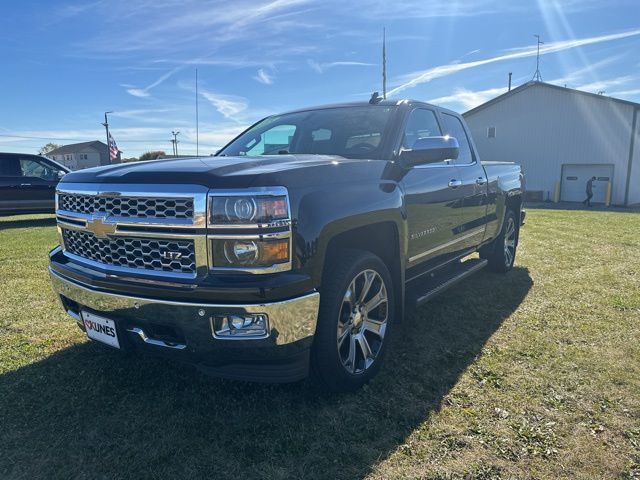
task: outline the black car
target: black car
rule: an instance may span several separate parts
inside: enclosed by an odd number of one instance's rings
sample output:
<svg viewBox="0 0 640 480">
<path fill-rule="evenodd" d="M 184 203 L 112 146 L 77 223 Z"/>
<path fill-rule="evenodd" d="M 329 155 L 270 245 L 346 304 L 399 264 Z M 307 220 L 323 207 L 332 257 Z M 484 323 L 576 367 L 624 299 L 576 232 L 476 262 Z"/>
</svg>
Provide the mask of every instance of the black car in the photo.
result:
<svg viewBox="0 0 640 480">
<path fill-rule="evenodd" d="M 27 213 L 54 212 L 55 208 L 55 192 L 57 184 L 64 175 L 69 172 L 67 168 L 49 159 L 38 155 L 15 153 L 0 153 L 0 215 Z"/>
</svg>

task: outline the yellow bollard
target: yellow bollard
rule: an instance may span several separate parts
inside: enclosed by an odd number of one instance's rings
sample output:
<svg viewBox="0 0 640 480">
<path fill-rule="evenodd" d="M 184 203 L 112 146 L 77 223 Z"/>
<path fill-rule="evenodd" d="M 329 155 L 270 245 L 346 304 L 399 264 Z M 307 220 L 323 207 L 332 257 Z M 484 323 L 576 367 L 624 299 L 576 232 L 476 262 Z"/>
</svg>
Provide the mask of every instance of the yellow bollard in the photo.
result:
<svg viewBox="0 0 640 480">
<path fill-rule="evenodd" d="M 605 204 L 608 208 L 611 204 L 612 190 L 612 183 L 613 182 L 609 181 L 607 183 L 607 190 L 606 195 Z"/>
<path fill-rule="evenodd" d="M 554 197 L 554 203 L 559 203 L 560 199 L 560 182 L 555 182 Z"/>
</svg>

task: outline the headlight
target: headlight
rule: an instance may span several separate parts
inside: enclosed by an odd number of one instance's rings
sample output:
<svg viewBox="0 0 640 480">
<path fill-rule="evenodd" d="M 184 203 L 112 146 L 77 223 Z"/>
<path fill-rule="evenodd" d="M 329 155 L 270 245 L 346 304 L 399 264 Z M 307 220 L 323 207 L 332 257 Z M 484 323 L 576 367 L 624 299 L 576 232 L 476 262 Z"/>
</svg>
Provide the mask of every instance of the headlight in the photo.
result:
<svg viewBox="0 0 640 480">
<path fill-rule="evenodd" d="M 291 269 L 291 221 L 289 209 L 288 192 L 284 187 L 265 187 L 253 191 L 247 190 L 219 192 L 211 191 L 209 195 L 209 217 L 208 228 L 210 268 L 216 271 L 256 273 L 272 273 Z"/>
<path fill-rule="evenodd" d="M 246 225 L 267 224 L 280 220 L 286 220 L 289 215 L 287 201 L 285 196 L 235 196 L 227 197 L 221 196 L 219 197 L 212 197 L 210 223 L 213 225 L 237 225 L 242 224 Z"/>
</svg>

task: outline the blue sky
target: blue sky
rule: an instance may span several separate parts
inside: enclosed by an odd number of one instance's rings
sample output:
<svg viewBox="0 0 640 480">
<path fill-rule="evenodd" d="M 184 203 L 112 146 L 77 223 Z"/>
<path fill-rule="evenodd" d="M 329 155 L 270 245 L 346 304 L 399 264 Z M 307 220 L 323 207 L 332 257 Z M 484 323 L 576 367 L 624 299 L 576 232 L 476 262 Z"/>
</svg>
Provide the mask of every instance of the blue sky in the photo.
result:
<svg viewBox="0 0 640 480">
<path fill-rule="evenodd" d="M 113 135 L 125 156 L 136 156 L 152 148 L 171 152 L 170 130 L 179 130 L 180 153 L 195 153 L 195 68 L 199 76 L 200 154 L 212 153 L 246 126 L 269 114 L 309 105 L 367 99 L 372 91 L 381 89 L 381 40 L 383 27 L 387 28 L 388 86 L 391 98 L 414 98 L 436 103 L 462 112 L 505 91 L 508 72 L 513 72 L 514 86 L 530 80 L 535 72 L 535 33 L 542 36 L 541 73 L 544 81 L 640 102 L 640 8 L 637 0 L 545 0 L 531 1 L 457 0 L 372 0 L 352 1 L 268 0 L 206 1 L 175 0 L 27 1 L 6 3 L 0 21 L 0 151 L 35 152 L 48 141 L 62 144 L 105 138 L 101 124 L 104 110 L 112 110 L 110 122 Z"/>
</svg>

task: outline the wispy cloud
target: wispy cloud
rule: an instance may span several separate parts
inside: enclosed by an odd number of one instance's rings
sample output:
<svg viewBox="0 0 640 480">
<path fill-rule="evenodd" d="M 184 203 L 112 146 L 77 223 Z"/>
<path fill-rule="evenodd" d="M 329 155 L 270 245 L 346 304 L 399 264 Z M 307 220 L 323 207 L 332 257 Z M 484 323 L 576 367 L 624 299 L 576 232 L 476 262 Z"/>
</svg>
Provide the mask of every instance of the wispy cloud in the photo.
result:
<svg viewBox="0 0 640 480">
<path fill-rule="evenodd" d="M 181 119 L 184 115 L 184 106 L 178 106 L 180 107 L 162 108 L 136 109 L 115 110 L 110 114 L 110 118 L 128 120 L 146 124 L 161 124 L 182 125 L 187 123 L 185 119 Z"/>
<path fill-rule="evenodd" d="M 207 89 L 207 88 L 200 87 L 198 90 L 198 94 L 202 97 L 222 115 L 228 119 L 236 121 L 243 121 L 243 118 L 239 115 L 247 110 L 249 104 L 246 98 L 234 95 L 221 94 Z M 191 91 L 196 91 L 191 85 L 187 85 L 183 83 L 179 83 L 179 86 L 184 89 Z"/>
<path fill-rule="evenodd" d="M 576 89 L 593 93 L 606 92 L 611 88 L 617 87 L 621 87 L 630 83 L 637 84 L 638 76 L 625 75 L 627 76 L 624 76 L 600 80 L 583 84 L 576 87 Z"/>
<path fill-rule="evenodd" d="M 273 83 L 274 77 L 263 69 L 262 68 L 258 70 L 257 75 L 253 77 L 255 80 L 266 85 L 272 85 Z"/>
<path fill-rule="evenodd" d="M 464 110 L 467 110 L 475 107 L 507 91 L 507 87 L 499 87 L 482 90 L 473 91 L 463 88 L 455 89 L 453 94 L 436 98 L 429 100 L 429 103 L 440 105 L 462 106 Z"/>
<path fill-rule="evenodd" d="M 623 90 L 608 92 L 611 96 L 628 97 L 632 97 L 640 95 L 640 89 L 632 89 L 628 90 Z"/>
<path fill-rule="evenodd" d="M 320 63 L 316 61 L 312 60 L 308 60 L 308 64 L 312 69 L 318 73 L 322 73 L 327 70 L 335 67 L 350 66 L 365 66 L 367 67 L 374 66 L 377 64 L 364 62 L 354 61 L 342 61 L 326 62 Z"/>
<path fill-rule="evenodd" d="M 161 84 L 177 72 L 186 67 L 182 66 L 173 69 L 165 73 L 159 77 L 153 82 L 146 87 L 142 88 L 135 87 L 130 85 L 122 85 L 130 95 L 141 98 L 147 97 L 151 96 L 150 95 L 149 91 Z"/>
<path fill-rule="evenodd" d="M 293 19 L 298 23 L 311 0 L 239 0 L 230 6 L 225 0 L 212 0 L 207 2 L 183 1 L 111 0 L 95 9 L 95 13 L 113 22 L 126 22 L 132 28 L 123 28 L 116 37 L 111 32 L 99 34 L 92 38 L 86 39 L 78 48 L 84 51 L 114 53 L 124 56 L 130 54 L 145 52 L 162 52 L 166 55 L 181 52 L 187 47 L 214 50 L 221 45 L 235 40 L 259 37 L 264 38 L 265 32 L 273 32 L 285 26 L 291 27 Z M 138 27 L 144 21 L 144 28 Z"/>
<path fill-rule="evenodd" d="M 152 62 L 155 64 L 171 64 L 197 66 L 213 66 L 237 68 L 266 67 L 265 66 L 273 68 L 277 64 L 283 62 L 280 60 L 268 60 L 264 58 L 252 59 L 241 57 L 231 57 L 231 58 L 219 56 L 216 54 L 212 54 L 212 56 L 207 58 L 187 59 L 157 59 Z"/>
<path fill-rule="evenodd" d="M 429 82 L 434 79 L 447 76 L 462 71 L 493 63 L 535 56 L 537 51 L 535 47 L 524 47 L 510 50 L 508 53 L 476 61 L 441 65 L 417 72 L 401 76 L 398 80 L 400 84 L 388 92 L 388 95 L 393 95 L 417 85 Z M 540 55 L 546 55 L 584 46 L 590 45 L 622 39 L 640 35 L 640 29 L 630 31 L 612 34 L 553 42 L 543 45 L 540 49 Z"/>
</svg>

